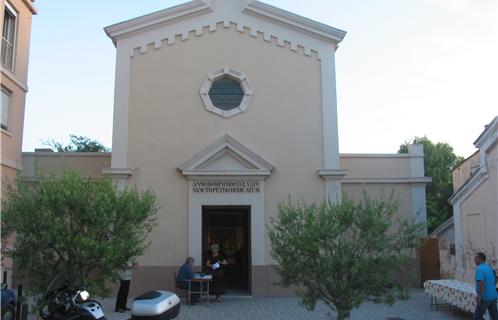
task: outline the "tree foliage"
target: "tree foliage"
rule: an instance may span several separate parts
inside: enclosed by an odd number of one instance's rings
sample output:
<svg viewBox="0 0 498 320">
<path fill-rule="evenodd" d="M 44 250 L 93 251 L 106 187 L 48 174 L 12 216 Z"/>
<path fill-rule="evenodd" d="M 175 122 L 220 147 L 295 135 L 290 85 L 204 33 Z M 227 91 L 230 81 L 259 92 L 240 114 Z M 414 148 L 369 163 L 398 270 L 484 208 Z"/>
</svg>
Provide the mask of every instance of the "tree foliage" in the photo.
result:
<svg viewBox="0 0 498 320">
<path fill-rule="evenodd" d="M 15 185 L 9 185 L 2 206 L 2 242 L 15 233 L 15 245 L 9 249 L 2 246 L 3 253 L 13 258 L 17 277 L 34 293 L 40 293 L 47 289 L 50 282 L 57 277 L 58 284 L 66 283 L 73 287 L 85 286 L 93 294 L 105 296 L 109 291 L 109 281 L 117 280 L 120 270 L 126 269 L 127 261 L 143 254 L 149 244 L 147 236 L 154 224 L 154 216 L 157 210 L 155 195 L 151 190 L 140 192 L 134 189 L 118 190 L 115 184 L 108 178 L 93 178 L 81 177 L 75 170 L 64 168 L 58 173 L 38 174 L 36 182 L 28 182 L 18 179 Z"/>
<path fill-rule="evenodd" d="M 428 227 L 430 233 L 452 216 L 452 206 L 447 202 L 453 192 L 452 179 L 452 169 L 464 160 L 455 154 L 452 147 L 446 143 L 434 143 L 426 137 L 415 137 L 412 141 L 404 143 L 400 147 L 398 153 L 408 153 L 408 144 L 422 144 L 424 147 L 424 159 L 425 175 L 432 178 L 432 182 L 427 185 L 426 194 L 427 192 L 427 207 Z"/>
<path fill-rule="evenodd" d="M 279 205 L 278 214 L 269 227 L 269 235 L 271 242 L 271 254 L 277 263 L 276 270 L 280 277 L 280 285 L 287 287 L 294 285 L 298 287 L 297 292 L 304 306 L 312 310 L 319 299 L 338 314 L 338 319 L 347 319 L 353 309 L 357 308 L 367 299 L 375 302 L 392 304 L 398 298 L 408 298 L 407 286 L 411 279 L 405 276 L 406 270 L 413 258 L 414 249 L 419 245 L 418 236 L 424 226 L 400 219 L 397 213 L 399 205 L 394 196 L 373 200 L 365 192 L 363 199 L 358 205 L 346 197 L 339 205 L 330 202 L 319 205 L 294 204 L 290 200 Z"/>
<path fill-rule="evenodd" d="M 70 144 L 65 145 L 61 142 L 51 139 L 44 142 L 44 145 L 48 146 L 57 152 L 106 152 L 110 150 L 97 140 L 93 140 L 87 137 L 74 135 L 70 135 Z"/>
</svg>

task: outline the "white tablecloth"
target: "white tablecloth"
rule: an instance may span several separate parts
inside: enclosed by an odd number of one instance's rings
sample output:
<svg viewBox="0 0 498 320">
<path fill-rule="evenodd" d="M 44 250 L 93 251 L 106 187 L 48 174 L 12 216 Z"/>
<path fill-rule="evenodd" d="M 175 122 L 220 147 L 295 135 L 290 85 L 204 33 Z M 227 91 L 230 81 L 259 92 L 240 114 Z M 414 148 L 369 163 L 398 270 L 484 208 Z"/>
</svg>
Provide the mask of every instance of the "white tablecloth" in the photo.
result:
<svg viewBox="0 0 498 320">
<path fill-rule="evenodd" d="M 473 313 L 475 311 L 476 303 L 475 285 L 456 280 L 429 280 L 424 283 L 424 289 L 425 293 L 445 302 L 453 305 L 459 308 Z"/>
</svg>

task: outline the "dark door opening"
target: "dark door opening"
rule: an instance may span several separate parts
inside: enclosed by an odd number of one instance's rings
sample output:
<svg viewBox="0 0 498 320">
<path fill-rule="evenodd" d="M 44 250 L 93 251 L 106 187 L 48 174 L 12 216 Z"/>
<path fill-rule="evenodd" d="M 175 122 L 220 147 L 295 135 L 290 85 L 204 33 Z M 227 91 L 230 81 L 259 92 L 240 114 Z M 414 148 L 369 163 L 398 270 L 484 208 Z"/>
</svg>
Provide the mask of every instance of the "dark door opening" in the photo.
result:
<svg viewBox="0 0 498 320">
<path fill-rule="evenodd" d="M 251 250 L 250 245 L 250 206 L 202 206 L 202 223 L 203 227 L 202 242 L 203 253 L 202 256 L 202 261 L 204 268 L 206 265 L 206 259 L 209 254 L 211 245 L 215 243 L 220 246 L 220 250 L 226 257 L 228 265 L 224 267 L 225 283 L 227 294 L 250 294 L 250 271 L 251 265 L 250 254 Z"/>
</svg>

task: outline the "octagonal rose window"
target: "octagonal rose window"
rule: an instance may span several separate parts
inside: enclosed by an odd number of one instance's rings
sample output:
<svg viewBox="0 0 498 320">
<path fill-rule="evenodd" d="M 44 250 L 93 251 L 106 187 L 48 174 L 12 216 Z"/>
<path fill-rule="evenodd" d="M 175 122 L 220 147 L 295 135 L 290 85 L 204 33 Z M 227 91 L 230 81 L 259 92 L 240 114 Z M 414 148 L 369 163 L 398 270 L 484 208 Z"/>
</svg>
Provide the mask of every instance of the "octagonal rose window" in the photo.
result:
<svg viewBox="0 0 498 320">
<path fill-rule="evenodd" d="M 231 68 L 224 68 L 208 74 L 201 88 L 201 96 L 205 106 L 208 111 L 215 113 L 225 118 L 228 118 L 242 112 L 247 110 L 252 94 L 252 90 L 246 75 L 241 72 Z"/>
</svg>

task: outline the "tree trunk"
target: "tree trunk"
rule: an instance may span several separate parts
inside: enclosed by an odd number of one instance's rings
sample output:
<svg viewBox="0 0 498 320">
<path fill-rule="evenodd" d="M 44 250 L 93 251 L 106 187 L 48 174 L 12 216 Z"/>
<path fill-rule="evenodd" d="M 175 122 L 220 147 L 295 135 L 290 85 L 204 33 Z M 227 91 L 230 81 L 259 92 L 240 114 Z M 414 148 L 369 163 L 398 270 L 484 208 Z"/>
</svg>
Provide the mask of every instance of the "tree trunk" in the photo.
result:
<svg viewBox="0 0 498 320">
<path fill-rule="evenodd" d="M 340 320 L 349 320 L 350 318 L 350 311 L 352 310 L 346 310 L 338 309 L 337 311 L 338 315 L 337 319 Z"/>
</svg>

